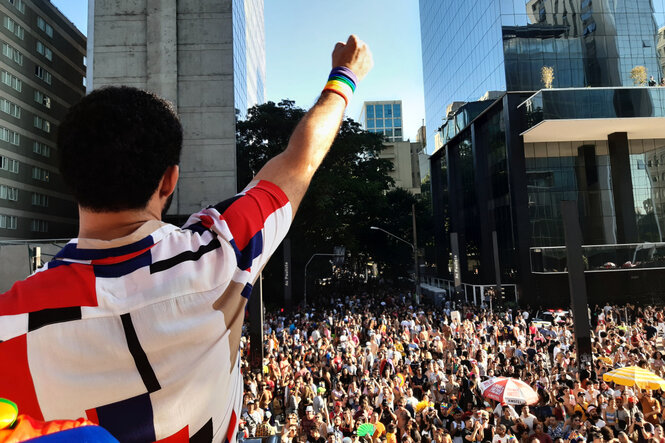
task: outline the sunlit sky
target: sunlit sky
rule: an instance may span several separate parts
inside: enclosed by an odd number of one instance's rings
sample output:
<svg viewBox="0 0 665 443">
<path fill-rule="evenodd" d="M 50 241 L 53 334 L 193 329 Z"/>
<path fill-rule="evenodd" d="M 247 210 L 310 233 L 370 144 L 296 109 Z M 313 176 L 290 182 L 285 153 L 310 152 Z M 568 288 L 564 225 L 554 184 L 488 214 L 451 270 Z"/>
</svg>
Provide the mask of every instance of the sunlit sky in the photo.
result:
<svg viewBox="0 0 665 443">
<path fill-rule="evenodd" d="M 339 0 L 333 3 L 315 0 L 265 0 L 266 62 L 266 99 L 277 102 L 284 98 L 295 100 L 298 106 L 307 108 L 313 104 L 325 83 L 330 67 L 330 55 L 336 41 L 345 41 L 349 34 L 354 33 L 369 44 L 374 56 L 375 68 L 360 85 L 347 111 L 349 118 L 359 119 L 363 101 L 382 100 L 403 100 L 404 137 L 413 139 L 425 116 L 424 111 L 419 13 L 417 0 Z M 51 0 L 83 33 L 87 35 L 87 14 L 88 0 Z"/>
</svg>

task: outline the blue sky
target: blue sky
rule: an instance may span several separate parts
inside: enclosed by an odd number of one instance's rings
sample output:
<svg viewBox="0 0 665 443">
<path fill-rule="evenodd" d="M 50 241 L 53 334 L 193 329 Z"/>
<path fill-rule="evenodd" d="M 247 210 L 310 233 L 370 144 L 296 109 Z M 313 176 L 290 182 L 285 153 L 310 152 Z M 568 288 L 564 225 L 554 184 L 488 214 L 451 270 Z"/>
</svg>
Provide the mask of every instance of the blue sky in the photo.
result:
<svg viewBox="0 0 665 443">
<path fill-rule="evenodd" d="M 265 0 L 264 13 L 266 37 L 266 85 L 267 99 L 277 102 L 283 98 L 295 100 L 297 105 L 307 109 L 312 105 L 326 81 L 330 66 L 330 55 L 336 41 L 345 41 L 349 34 L 354 33 L 369 44 L 374 56 L 375 67 L 358 88 L 347 112 L 348 117 L 359 119 L 363 100 L 403 100 L 403 112 L 404 134 L 414 140 L 416 132 L 425 117 L 424 110 L 419 13 L 417 0 L 339 0 L 333 3 L 316 0 Z M 83 33 L 87 35 L 87 0 L 51 0 Z"/>
</svg>

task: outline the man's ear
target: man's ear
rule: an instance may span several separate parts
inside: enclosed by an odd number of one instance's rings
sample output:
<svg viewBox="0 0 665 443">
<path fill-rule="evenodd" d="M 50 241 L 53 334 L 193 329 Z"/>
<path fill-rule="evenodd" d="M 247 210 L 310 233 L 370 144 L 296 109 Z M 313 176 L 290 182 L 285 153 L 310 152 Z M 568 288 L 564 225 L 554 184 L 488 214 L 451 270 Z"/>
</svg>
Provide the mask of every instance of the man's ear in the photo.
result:
<svg viewBox="0 0 665 443">
<path fill-rule="evenodd" d="M 179 165 L 173 165 L 168 167 L 163 176 L 160 186 L 159 193 L 159 197 L 164 199 L 169 197 L 174 191 L 179 177 Z"/>
</svg>

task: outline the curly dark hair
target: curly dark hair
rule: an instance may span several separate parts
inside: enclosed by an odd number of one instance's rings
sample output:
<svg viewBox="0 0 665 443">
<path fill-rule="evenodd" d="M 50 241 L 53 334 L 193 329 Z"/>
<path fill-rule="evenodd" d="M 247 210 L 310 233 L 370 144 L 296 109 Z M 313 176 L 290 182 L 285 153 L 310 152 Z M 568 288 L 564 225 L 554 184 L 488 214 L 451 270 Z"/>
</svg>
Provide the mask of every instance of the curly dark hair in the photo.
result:
<svg viewBox="0 0 665 443">
<path fill-rule="evenodd" d="M 93 91 L 70 109 L 59 128 L 57 143 L 60 160 L 60 170 L 65 182 L 70 186 L 79 205 L 95 212 L 115 211 L 145 208 L 167 168 L 179 163 L 183 134 L 178 117 L 170 104 L 151 93 L 130 87 L 107 87 Z"/>
</svg>

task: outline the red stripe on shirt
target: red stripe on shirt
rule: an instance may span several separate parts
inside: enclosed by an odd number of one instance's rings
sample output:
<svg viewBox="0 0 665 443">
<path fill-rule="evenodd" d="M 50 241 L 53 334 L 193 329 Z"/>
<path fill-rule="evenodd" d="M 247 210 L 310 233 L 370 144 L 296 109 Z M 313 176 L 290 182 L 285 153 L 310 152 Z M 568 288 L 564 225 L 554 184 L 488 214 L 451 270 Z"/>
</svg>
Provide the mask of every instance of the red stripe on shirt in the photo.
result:
<svg viewBox="0 0 665 443">
<path fill-rule="evenodd" d="M 39 405 L 32 377 L 30 371 L 27 353 L 27 337 L 25 334 L 0 343 L 0 387 L 0 394 L 4 398 L 8 399 L 16 403 L 18 407 L 19 413 L 29 415 L 36 419 L 43 420 L 43 415 Z"/>
<path fill-rule="evenodd" d="M 237 422 L 237 418 L 235 410 L 233 410 L 232 413 L 227 431 L 227 439 L 229 442 L 232 441 L 233 434 L 235 430 L 237 425 L 236 420 Z"/>
<path fill-rule="evenodd" d="M 87 419 L 96 424 L 99 425 L 99 420 L 96 408 L 92 408 L 85 411 Z"/>
<path fill-rule="evenodd" d="M 0 295 L 0 315 L 13 315 L 39 311 L 45 309 L 61 308 L 77 306 L 97 306 L 95 283 L 95 277 L 92 266 L 81 264 L 70 264 L 55 267 L 35 274 L 25 280 L 16 282 L 10 290 Z"/>
<path fill-rule="evenodd" d="M 226 221 L 238 249 L 243 250 L 256 233 L 263 229 L 265 220 L 273 213 L 287 204 L 288 200 L 286 196 L 280 188 L 269 182 L 261 180 L 254 187 L 246 191 L 245 195 L 235 201 L 221 214 L 220 218 Z"/>
<path fill-rule="evenodd" d="M 189 426 L 185 426 L 185 427 L 176 433 L 163 439 L 155 441 L 155 443 L 189 443 L 190 440 L 189 435 Z"/>
<path fill-rule="evenodd" d="M 90 264 L 97 265 L 107 265 L 120 263 L 131 259 L 137 256 L 142 254 L 146 251 L 154 247 L 154 243 L 153 245 L 138 251 L 132 253 L 114 257 L 109 257 L 102 259 L 92 260 Z"/>
</svg>

